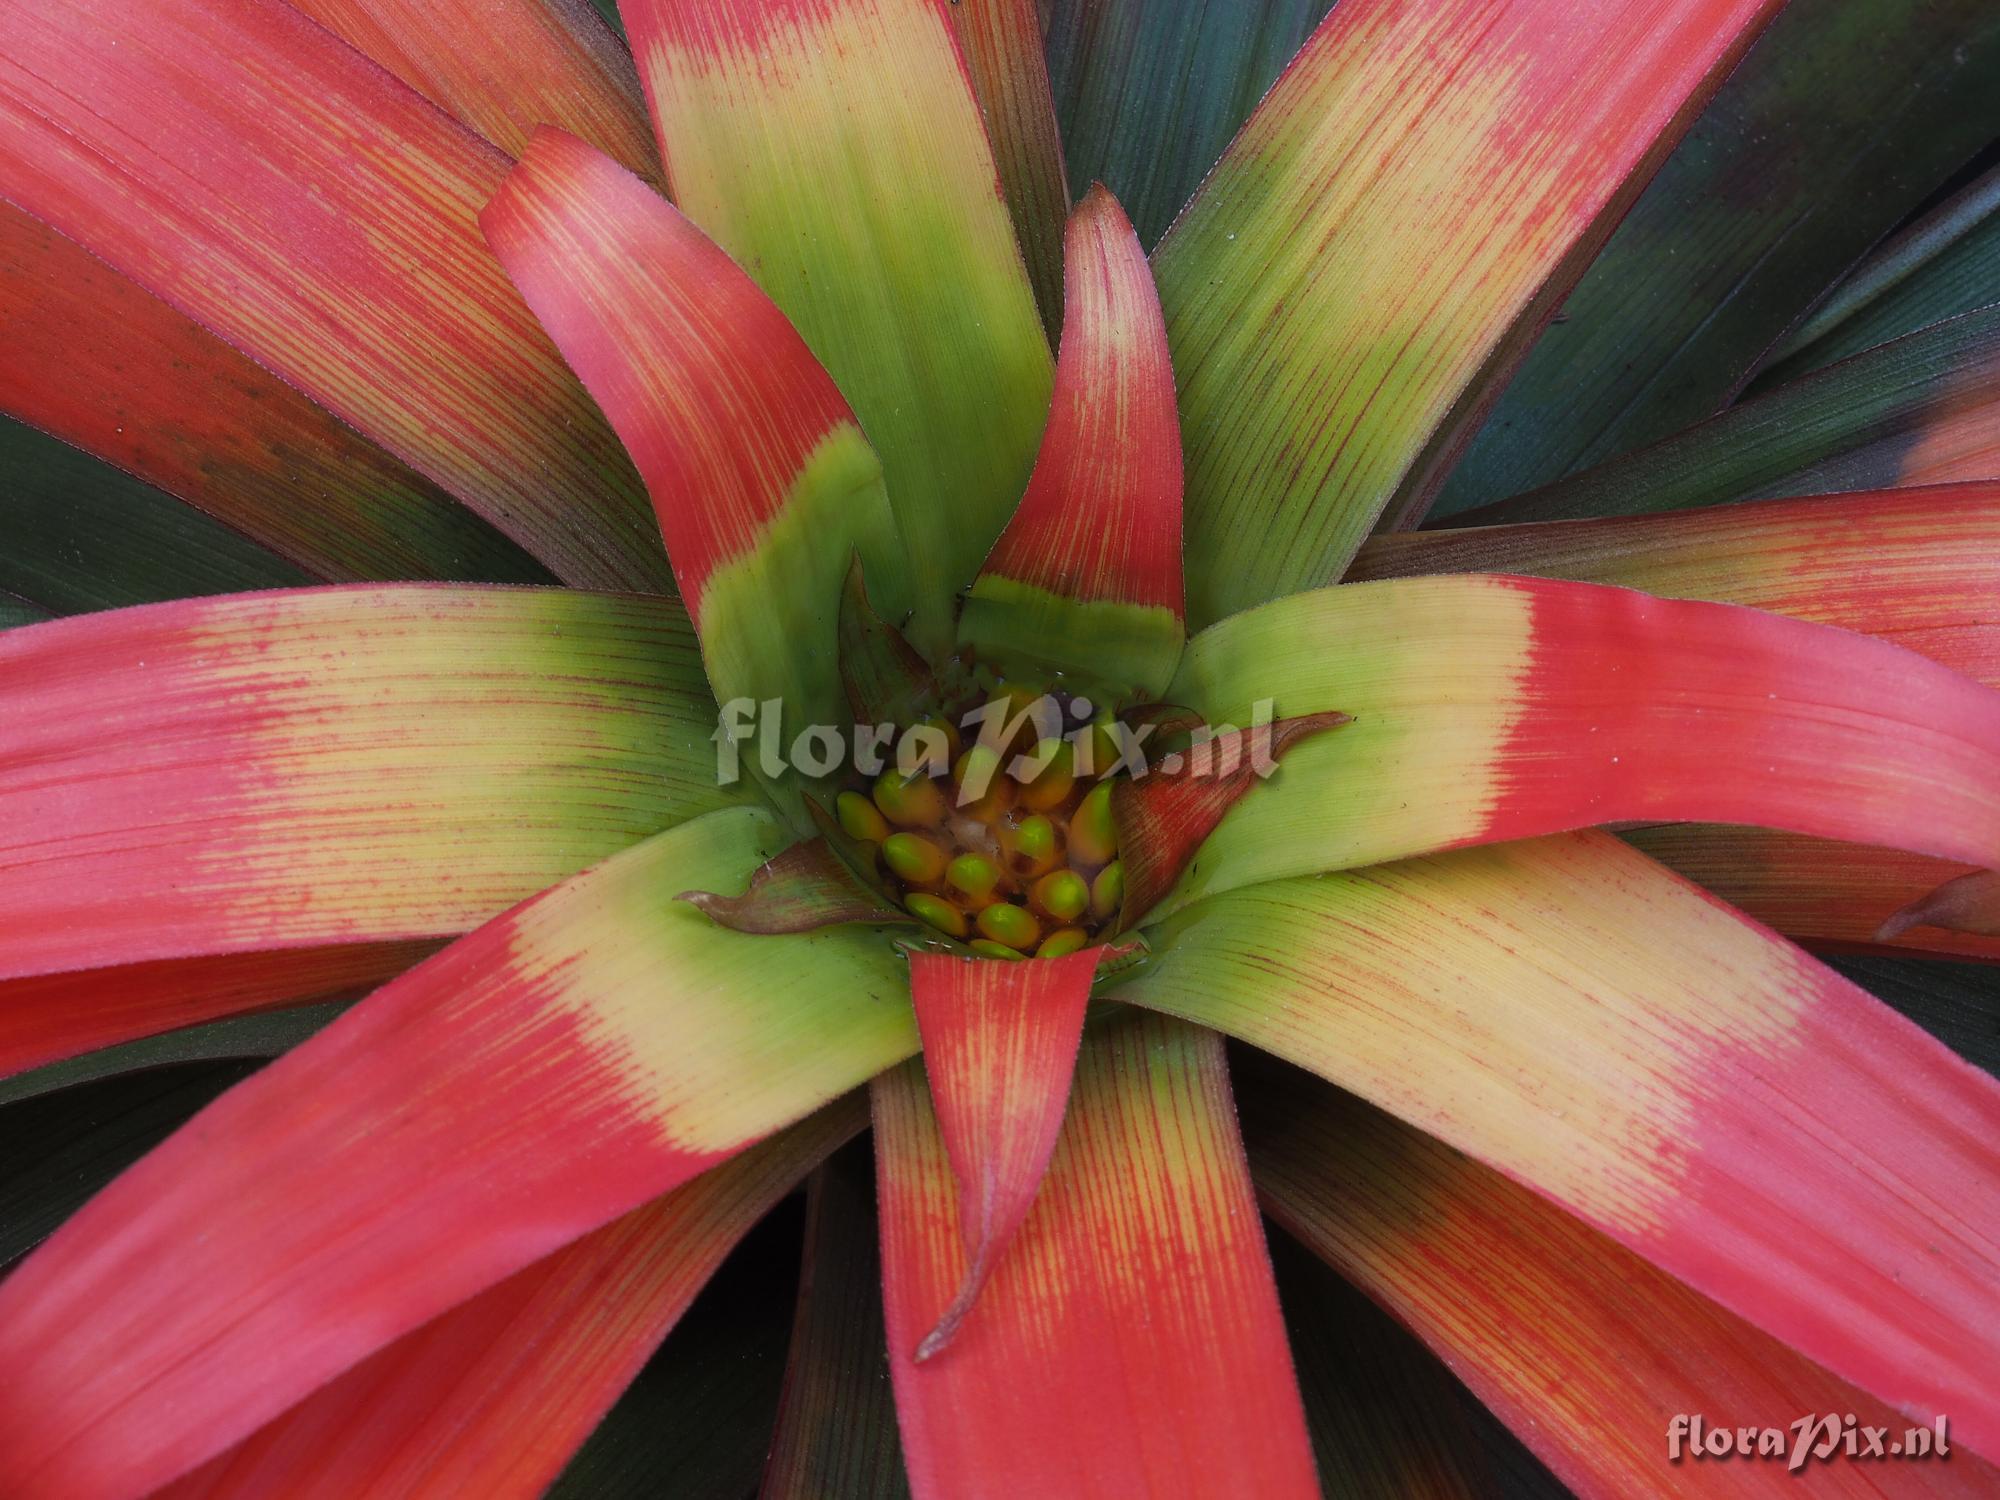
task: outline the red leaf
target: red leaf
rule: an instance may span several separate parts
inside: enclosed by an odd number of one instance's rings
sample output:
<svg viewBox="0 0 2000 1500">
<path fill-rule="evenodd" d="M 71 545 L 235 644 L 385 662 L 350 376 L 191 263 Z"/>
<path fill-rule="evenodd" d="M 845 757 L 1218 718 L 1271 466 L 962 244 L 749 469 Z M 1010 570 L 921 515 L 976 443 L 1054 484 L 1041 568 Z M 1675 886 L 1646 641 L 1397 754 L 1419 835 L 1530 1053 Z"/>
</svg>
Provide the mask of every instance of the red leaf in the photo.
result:
<svg viewBox="0 0 2000 1500">
<path fill-rule="evenodd" d="M 966 1274 L 953 1300 L 913 1354 L 921 1363 L 946 1349 L 1029 1212 L 1045 1173 L 1064 1114 L 1091 987 L 1103 948 L 1090 948 L 1058 959 L 1014 962 L 921 952 L 911 954 L 912 991 L 934 1109 L 959 1188 L 959 1216 L 967 1255 Z"/>
<path fill-rule="evenodd" d="M 952 1297 L 967 1268 L 952 1170 L 921 1079 L 913 1066 L 884 1076 L 873 1086 L 888 1342 L 906 1460 L 916 1498 L 1079 1495 L 1315 1497 L 1319 1494 L 1275 1290 L 1235 1123 L 1219 1040 L 1203 1030 L 1127 1016 L 1085 1037 L 1071 1103 L 1043 1188 L 1011 1251 L 994 1272 L 978 1311 L 948 1351 L 919 1366 L 910 1355 Z"/>
<path fill-rule="evenodd" d="M 8 198 L 227 341 L 471 507 L 570 584 L 664 591 L 671 580 L 641 490 L 613 434 L 528 313 L 481 240 L 473 217 L 505 176 L 507 158 L 298 11 L 278 0 L 0 1 L 7 54 L 0 66 L 0 174 Z"/>
</svg>

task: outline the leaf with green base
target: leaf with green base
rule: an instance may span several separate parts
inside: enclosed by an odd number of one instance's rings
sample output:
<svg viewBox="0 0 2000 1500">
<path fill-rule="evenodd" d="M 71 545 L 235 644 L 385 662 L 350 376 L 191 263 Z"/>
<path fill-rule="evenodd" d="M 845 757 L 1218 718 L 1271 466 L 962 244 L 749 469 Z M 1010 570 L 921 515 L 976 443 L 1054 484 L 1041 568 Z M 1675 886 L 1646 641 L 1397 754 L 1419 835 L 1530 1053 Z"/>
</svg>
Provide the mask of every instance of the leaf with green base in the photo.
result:
<svg viewBox="0 0 2000 1500">
<path fill-rule="evenodd" d="M 1065 316 L 1052 411 L 1025 494 L 974 583 L 959 621 L 959 641 L 1004 674 L 1030 680 L 1056 675 L 1112 703 L 1157 696 L 1170 681 L 1185 642 L 1181 547 L 1182 465 L 1172 366 L 1157 293 L 1140 244 L 1115 199 L 1101 185 L 1093 188 L 1071 218 L 1065 241 Z"/>
<path fill-rule="evenodd" d="M 934 661 L 949 653 L 954 605 L 1022 493 L 1048 407 L 1052 359 L 947 6 L 932 0 L 838 0 L 775 7 L 762 0 L 717 0 L 703 5 L 627 0 L 622 9 L 641 65 L 675 202 L 750 274 L 794 324 L 845 395 L 882 462 L 890 500 L 910 558 L 904 577 L 870 570 L 870 583 L 884 600 L 911 602 L 911 640 Z"/>
<path fill-rule="evenodd" d="M 489 245 L 613 424 L 646 483 L 681 593 L 697 628 L 710 684 L 720 702 L 778 700 L 797 725 L 835 723 L 841 698 L 837 664 L 823 648 L 835 629 L 843 575 L 857 551 L 879 576 L 902 579 L 905 559 L 877 460 L 843 396 L 788 321 L 748 276 L 688 219 L 630 172 L 574 136 L 544 127 L 479 219 Z"/>
</svg>

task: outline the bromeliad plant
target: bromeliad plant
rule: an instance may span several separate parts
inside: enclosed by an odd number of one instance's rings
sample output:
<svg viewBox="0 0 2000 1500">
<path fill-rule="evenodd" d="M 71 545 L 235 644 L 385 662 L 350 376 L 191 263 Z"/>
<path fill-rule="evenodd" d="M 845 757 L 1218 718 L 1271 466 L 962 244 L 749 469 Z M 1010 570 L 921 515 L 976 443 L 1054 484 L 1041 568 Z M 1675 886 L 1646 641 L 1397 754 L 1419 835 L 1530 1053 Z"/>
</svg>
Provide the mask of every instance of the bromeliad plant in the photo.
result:
<svg viewBox="0 0 2000 1500">
<path fill-rule="evenodd" d="M 1975 311 L 1901 341 L 1933 402 L 1838 425 L 1874 351 L 1759 395 L 1682 437 L 1540 490 L 1589 453 L 1508 455 L 1510 519 L 1625 494 L 1847 493 L 1635 518 L 1411 532 L 1529 343 L 1775 6 L 1742 0 L 1340 0 L 1148 254 L 1110 191 L 1068 205 L 1054 93 L 1088 161 L 1124 97 L 1200 170 L 1324 4 L 1243 8 L 1244 28 L 1114 1 L 678 0 L 623 5 L 637 60 L 568 0 L 0 0 L 0 221 L 9 409 L 217 515 L 322 586 L 181 600 L 27 626 L 0 637 L 0 1067 L 14 1073 L 216 1018 L 380 984 L 330 1026 L 230 1090 L 102 1192 L 0 1283 L 0 1492 L 11 1497 L 532 1495 L 555 1477 L 740 1237 L 838 1146 L 872 1121 L 885 1329 L 903 1466 L 917 1495 L 1306 1495 L 1359 1452 L 1410 1492 L 1458 1492 L 1461 1456 L 1306 1417 L 1260 1223 L 1261 1208 L 1420 1335 L 1573 1489 L 1602 1496 L 1797 1483 L 1780 1465 L 1667 1463 L 1671 1417 L 1778 1426 L 1826 1410 L 1884 1427 L 1945 1422 L 1951 1460 L 1868 1470 L 1883 1489 L 1992 1493 L 2000 1407 L 2000 1088 L 1853 984 L 1599 825 L 1618 824 L 1795 935 L 1991 955 L 2000 829 L 2000 489 L 1920 481 L 1988 476 L 1993 335 Z M 807 1283 L 764 1494 L 873 1493 L 902 1479 L 864 1453 L 872 1352 L 827 1312 L 849 1196 L 818 1176 Z M 768 711 L 841 740 L 852 722 L 928 753 L 866 772 L 761 759 Z M 1110 160 L 1153 238 L 1182 192 L 1144 143 Z M 1700 305 L 1655 341 L 1675 357 L 1736 322 Z M 1989 21 L 1964 35 L 1922 45 L 1990 70 Z M 1306 1070 L 1240 1059 L 1234 1099 L 1222 1034 Z"/>
</svg>

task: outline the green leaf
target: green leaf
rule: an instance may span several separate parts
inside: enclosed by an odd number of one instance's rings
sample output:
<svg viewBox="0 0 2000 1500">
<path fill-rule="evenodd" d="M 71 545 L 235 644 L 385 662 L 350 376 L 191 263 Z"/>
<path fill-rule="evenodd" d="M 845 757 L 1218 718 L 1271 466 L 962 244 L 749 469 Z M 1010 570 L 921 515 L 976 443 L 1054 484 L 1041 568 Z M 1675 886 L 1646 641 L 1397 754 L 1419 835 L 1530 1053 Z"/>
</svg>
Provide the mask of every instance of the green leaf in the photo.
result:
<svg viewBox="0 0 2000 1500">
<path fill-rule="evenodd" d="M 782 1399 L 760 1500 L 811 1500 L 838 1495 L 843 1500 L 904 1500 L 908 1495 L 886 1353 L 872 1149 L 865 1140 L 838 1152 L 809 1182 L 804 1265 Z"/>
<path fill-rule="evenodd" d="M 1078 189 L 1100 180 L 1119 198 L 1144 244 L 1154 245 L 1270 85 L 1330 8 L 1330 0 L 1095 0 L 1055 0 L 1046 20 L 1046 48 L 1070 180 Z"/>
<path fill-rule="evenodd" d="M 1773 355 L 1758 378 L 1759 386 L 1775 385 L 1930 324 L 2000 300 L 2000 169 L 1989 172 L 1887 241 L 1858 266 Z"/>
<path fill-rule="evenodd" d="M 1872 957 L 1828 958 L 1829 965 L 1908 1017 L 1975 1065 L 1991 1073 L 2000 1074 L 2000 965 Z"/>
<path fill-rule="evenodd" d="M 1991 99 L 2000 89 L 2000 11 L 1987 0 L 1791 0 L 1618 229 L 1504 393 L 1442 493 L 1435 513 L 1446 514 L 1515 494 L 1647 443 L 1711 414 L 1730 399 L 1767 348 L 1856 260 L 1993 137 Z"/>
<path fill-rule="evenodd" d="M 74 613 L 189 596 L 308 584 L 311 576 L 197 510 L 84 453 L 13 420 L 0 417 L 0 590 L 52 614 Z"/>
<path fill-rule="evenodd" d="M 1658 512 L 1770 496 L 1895 487 L 1997 476 L 1989 432 L 2000 404 L 2000 306 L 1953 318 L 1859 354 L 1757 397 L 1659 442 L 1536 490 L 1451 517 L 1450 526 Z"/>
<path fill-rule="evenodd" d="M 257 1063 L 197 1063 L 159 1069 L 133 1078 L 108 1078 L 13 1104 L 0 1111 L 0 1266 L 8 1265 L 35 1246 L 104 1185 L 228 1087 L 256 1070 Z"/>
<path fill-rule="evenodd" d="M 104 1048 L 0 1080 L 0 1106 L 107 1078 L 178 1065 L 238 1059 L 270 1059 L 290 1049 L 333 1021 L 351 1002 L 346 999 L 267 1013 L 233 1017 Z"/>
<path fill-rule="evenodd" d="M 1330 1500 L 1366 1500 L 1385 1495 L 1559 1497 L 1568 1494 L 1521 1443 L 1473 1398 L 1434 1354 L 1348 1282 L 1283 1232 L 1267 1234 L 1322 1486 Z"/>
<path fill-rule="evenodd" d="M 659 1500 L 663 1496 L 699 1497 L 703 1500 L 748 1500 L 756 1492 L 777 1408 L 798 1268 L 799 1212 L 794 1198 L 752 1232 L 696 1300 L 660 1349 L 548 1491 L 549 1500 Z"/>
</svg>

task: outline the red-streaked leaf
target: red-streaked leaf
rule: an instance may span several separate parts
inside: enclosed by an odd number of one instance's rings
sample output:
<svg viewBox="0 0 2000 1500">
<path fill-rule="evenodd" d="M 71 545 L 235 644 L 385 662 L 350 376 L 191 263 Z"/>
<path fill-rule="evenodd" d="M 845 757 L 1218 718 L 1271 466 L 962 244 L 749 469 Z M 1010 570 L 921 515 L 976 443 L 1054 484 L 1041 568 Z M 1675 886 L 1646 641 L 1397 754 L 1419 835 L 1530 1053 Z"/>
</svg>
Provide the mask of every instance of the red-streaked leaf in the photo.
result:
<svg viewBox="0 0 2000 1500">
<path fill-rule="evenodd" d="M 1222 734 L 1180 752 L 1168 752 L 1146 775 L 1113 783 L 1112 807 L 1125 883 L 1119 920 L 1122 927 L 1133 924 L 1166 896 L 1229 810 L 1271 773 L 1288 749 L 1303 740 L 1352 721 L 1350 716 L 1334 710 Z"/>
<path fill-rule="evenodd" d="M 1051 415 L 1025 496 L 989 555 L 964 607 L 959 636 L 1004 671 L 1083 673 L 1125 696 L 1155 696 L 1170 680 L 1184 641 L 1181 548 L 1182 463 L 1173 374 L 1158 299 L 1143 251 L 1115 198 L 1095 186 L 1072 216 L 1066 236 L 1065 321 Z"/>
<path fill-rule="evenodd" d="M 782 1394 L 758 1500 L 907 1500 L 909 1492 L 902 1461 L 885 1343 L 872 1150 L 864 1143 L 838 1152 L 809 1180 L 804 1259 Z"/>
<path fill-rule="evenodd" d="M 0 62 L 0 193 L 214 332 L 459 498 L 571 584 L 664 590 L 671 579 L 638 483 L 612 434 L 485 249 L 473 218 L 503 179 L 507 158 L 280 0 L 68 0 L 60 6 L 0 0 L 7 55 Z"/>
<path fill-rule="evenodd" d="M 680 819 L 748 798 L 747 786 L 717 787 L 711 710 L 685 615 L 674 601 L 537 590 L 408 585 L 268 593 L 170 603 L 25 627 L 0 639 L 0 977 L 244 950 L 455 935 L 591 862 Z"/>
<path fill-rule="evenodd" d="M 898 925 L 914 922 L 914 918 L 888 903 L 886 896 L 868 887 L 840 860 L 824 836 L 799 842 L 756 869 L 745 891 L 735 894 L 701 891 L 683 891 L 677 899 L 690 903 L 720 925 L 741 933 L 766 935 L 808 932 L 827 926 L 853 923 Z"/>
<path fill-rule="evenodd" d="M 509 155 L 519 156 L 537 125 L 552 125 L 578 136 L 649 180 L 660 181 L 661 173 L 639 82 L 630 54 L 585 0 L 294 0 L 298 6 Z"/>
<path fill-rule="evenodd" d="M 916 1050 L 915 1030 L 898 993 L 900 962 L 878 936 L 844 930 L 803 937 L 740 937 L 671 900 L 679 888 L 739 879 L 785 837 L 769 816 L 745 808 L 717 813 L 655 838 L 509 913 L 379 992 L 222 1099 L 93 1201 L 0 1285 L 0 1491 L 23 1500 L 101 1500 L 138 1495 L 210 1458 L 363 1358 L 480 1291 L 708 1168 Z"/>
<path fill-rule="evenodd" d="M 1052 360 L 946 0 L 626 0 L 620 8 L 636 51 L 676 203 L 772 296 L 834 378 L 881 458 L 910 565 L 901 579 L 869 572 L 878 599 L 911 602 L 910 637 L 934 661 L 949 654 L 957 600 L 1021 495 L 1049 407 Z"/>
<path fill-rule="evenodd" d="M 1054 338 L 1062 325 L 1063 241 L 1070 200 L 1036 0 L 954 0 L 950 13 L 985 122 L 1019 244 L 1049 337 Z"/>
<path fill-rule="evenodd" d="M 1991 1452 L 2000 1434 L 2000 1156 L 2000 1084 L 1843 979 L 1603 833 L 1581 833 L 1248 888 L 1195 905 L 1151 933 L 1152 966 L 1118 996 L 1219 1027 L 1347 1088 L 1532 1187 L 1668 1272 L 1919 1422 L 1944 1413 L 1969 1446 Z"/>
<path fill-rule="evenodd" d="M 1891 1411 L 1526 1189 L 1349 1094 L 1267 1062 L 1243 1073 L 1244 1126 L 1259 1195 L 1272 1217 L 1419 1334 L 1573 1491 L 1589 1500 L 1665 1495 L 1966 1496 L 2000 1493 L 2000 1474 L 1969 1452 L 1919 1463 L 1816 1462 L 1808 1479 L 1788 1469 L 1793 1433 L 1781 1458 L 1669 1459 L 1674 1417 L 1700 1415 L 1709 1428 L 1792 1427 L 1801 1417 L 1849 1413 L 1901 1436 L 1906 1424 Z"/>
<path fill-rule="evenodd" d="M 290 948 L 87 969 L 0 981 L 0 1077 L 100 1048 L 225 1017 L 304 1003 L 379 983 L 415 965 L 436 950 L 435 943 L 363 943 L 321 948 Z"/>
<path fill-rule="evenodd" d="M 1337 579 L 1380 515 L 1421 512 L 1493 393 L 1707 97 L 1777 6 L 1768 0 L 1682 0 L 1667 25 L 1649 0 L 1341 0 L 1286 70 L 1154 253 L 1175 363 L 1187 449 L 1188 617 L 1197 627 L 1273 597 Z"/>
<path fill-rule="evenodd" d="M 1493 574 L 1349 584 L 1275 601 L 1195 636 L 1169 696 L 1216 722 L 1254 722 L 1259 701 L 1272 698 L 1280 715 L 1346 710 L 1356 722 L 1296 747 L 1280 774 L 1242 801 L 1211 837 L 1177 895 L 1436 850 L 1619 821 L 1707 820 L 1783 827 L 1823 837 L 1894 846 L 1971 865 L 2000 864 L 2000 693 L 1889 643 L 1737 606 L 1670 600 L 1610 587 Z"/>
<path fill-rule="evenodd" d="M 1482 525 L 1675 510 L 1771 496 L 1791 496 L 2000 478 L 2000 306 L 1989 306 L 1921 329 L 1770 390 L 1660 441 L 1535 490 L 1451 516 L 1446 525 Z"/>
<path fill-rule="evenodd" d="M 1821 840 L 1776 830 L 1685 823 L 1630 830 L 1621 836 L 1650 856 L 1766 925 L 1814 949 L 1835 952 L 1872 951 L 2000 960 L 2000 941 L 1936 928 L 1914 928 L 1884 945 L 1879 928 L 1892 914 L 1966 871 L 1965 867 L 1895 850 Z"/>
<path fill-rule="evenodd" d="M 888 1343 L 906 1461 L 917 1498 L 1075 1494 L 1316 1496 L 1318 1491 L 1269 1264 L 1240 1147 L 1219 1040 L 1194 1028 L 1124 1016 L 1084 1038 L 1069 1113 L 1036 1206 L 950 1350 L 920 1366 L 911 1353 L 961 1284 L 966 1266 L 951 1166 L 919 1071 L 914 1065 L 876 1080 L 874 1100 Z"/>
<path fill-rule="evenodd" d="M 1879 927 L 1877 938 L 1889 943 L 1915 927 L 1934 927 L 1988 937 L 2000 936 L 2000 871 L 1979 871 L 1955 878 L 1894 913 Z"/>
<path fill-rule="evenodd" d="M 1981 482 L 1797 499 L 1770 500 L 1645 516 L 1596 518 L 1378 536 L 1361 550 L 1348 581 L 1461 572 L 1495 572 L 1621 585 L 1664 596 L 1740 604 L 1886 638 L 1994 687 L 2000 682 L 2000 501 L 2000 483 Z"/>
<path fill-rule="evenodd" d="M 1012 962 L 915 951 L 910 957 L 913 1004 L 924 1048 L 924 1064 L 937 1124 L 959 1186 L 957 1218 L 964 1241 L 966 1269 L 957 1292 L 911 1355 L 920 1364 L 947 1349 L 1029 1213 L 1042 1182 L 1063 1119 L 1090 993 L 1102 949 L 1092 948 L 1051 960 Z"/>
<path fill-rule="evenodd" d="M 866 1125 L 865 1102 L 857 1093 L 515 1274 L 370 1357 L 238 1446 L 158 1493 L 155 1500 L 350 1500 L 365 1495 L 457 1495 L 489 1500 L 540 1497 L 648 1359 L 740 1238 L 820 1160 Z"/>
<path fill-rule="evenodd" d="M 543 129 L 479 220 L 491 246 L 570 362 L 611 419 L 651 493 L 677 581 L 701 637 L 709 678 L 719 701 L 780 699 L 799 725 L 835 723 L 841 698 L 836 665 L 825 646 L 835 633 L 842 580 L 857 549 L 876 576 L 900 577 L 903 562 L 878 462 L 840 392 L 781 312 L 719 248 L 639 179 L 571 135 Z"/>
<path fill-rule="evenodd" d="M 40 222 L 0 201 L 0 408 L 199 507 L 323 579 L 456 578 L 544 582 L 548 575 L 470 511 L 232 348 Z"/>
</svg>

